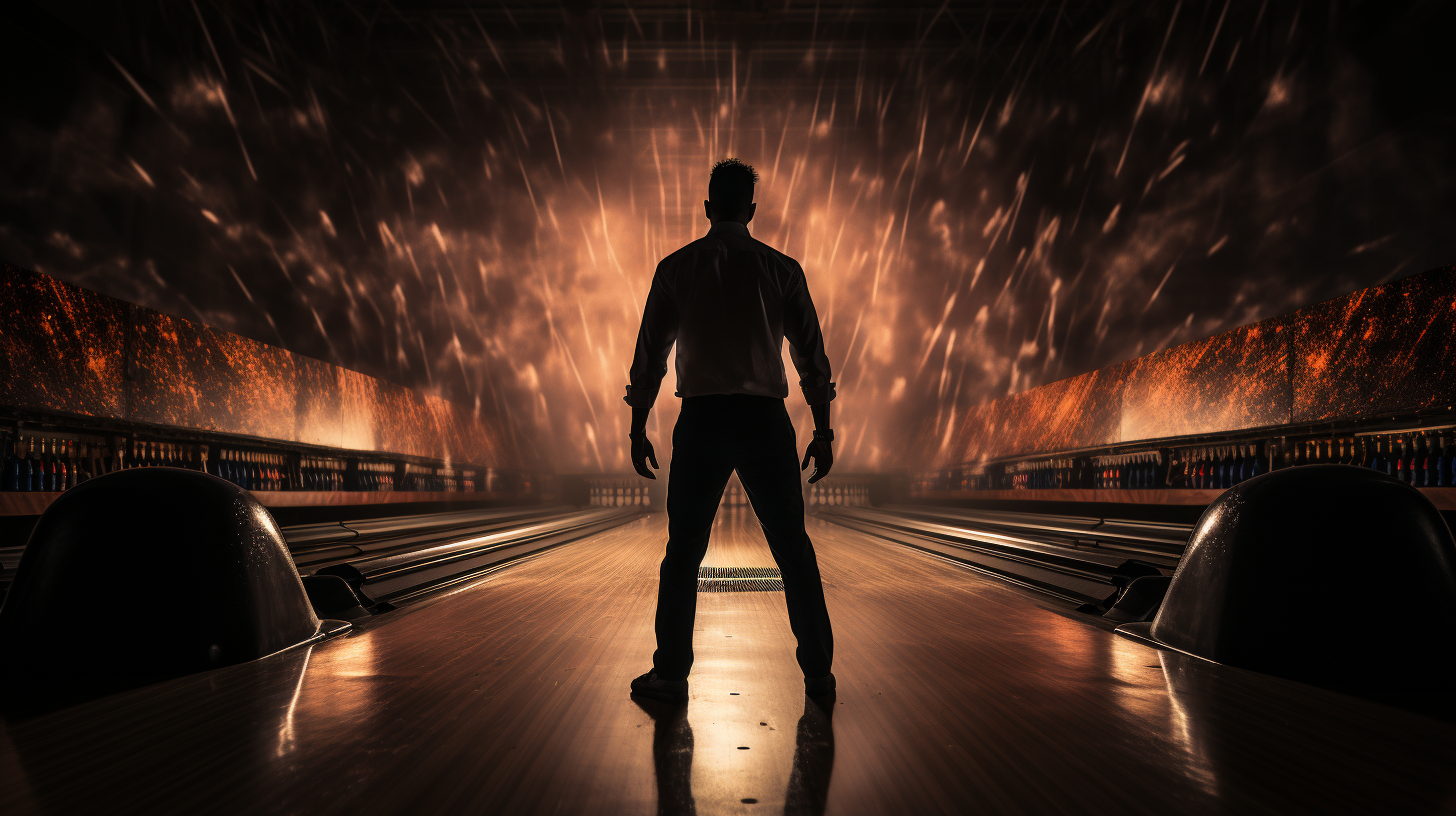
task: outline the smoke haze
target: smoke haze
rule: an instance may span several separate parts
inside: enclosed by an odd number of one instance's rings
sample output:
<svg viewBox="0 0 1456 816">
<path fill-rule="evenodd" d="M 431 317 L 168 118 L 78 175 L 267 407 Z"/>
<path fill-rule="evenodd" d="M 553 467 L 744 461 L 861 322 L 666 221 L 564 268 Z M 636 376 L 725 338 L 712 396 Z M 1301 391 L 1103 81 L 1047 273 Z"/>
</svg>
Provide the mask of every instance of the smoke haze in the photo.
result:
<svg viewBox="0 0 1456 816">
<path fill-rule="evenodd" d="M 1337 8 L 1239 2 L 1007 4 L 567 4 L 563 6 L 375 3 L 239 4 L 200 2 L 9 4 L 6 22 L 22 45 L 7 54 L 0 251 L 11 263 L 462 402 L 503 423 L 538 461 L 561 470 L 626 470 L 627 407 L 620 402 L 638 322 L 655 261 L 706 231 L 701 205 L 711 164 L 730 155 L 754 164 L 761 176 L 753 234 L 803 262 L 823 324 L 841 398 L 835 403 L 840 469 L 916 468 L 915 430 L 949 424 L 965 407 L 1456 260 L 1456 101 L 1442 34 L 1454 29 L 1449 5 L 1367 3 Z M 670 372 L 650 431 L 664 454 L 676 408 Z M 808 413 L 794 394 L 789 401 L 802 436 Z"/>
</svg>

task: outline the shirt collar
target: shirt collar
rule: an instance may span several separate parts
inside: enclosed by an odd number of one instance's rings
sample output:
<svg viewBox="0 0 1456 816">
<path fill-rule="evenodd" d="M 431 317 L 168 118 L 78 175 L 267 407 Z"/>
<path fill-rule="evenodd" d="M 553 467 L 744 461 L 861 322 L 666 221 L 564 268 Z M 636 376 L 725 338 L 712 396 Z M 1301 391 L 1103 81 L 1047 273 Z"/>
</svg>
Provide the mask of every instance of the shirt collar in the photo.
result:
<svg viewBox="0 0 1456 816">
<path fill-rule="evenodd" d="M 747 226 L 734 221 L 719 221 L 712 224 L 709 233 L 722 231 L 729 232 L 743 236 L 749 236 L 749 232 Z"/>
</svg>

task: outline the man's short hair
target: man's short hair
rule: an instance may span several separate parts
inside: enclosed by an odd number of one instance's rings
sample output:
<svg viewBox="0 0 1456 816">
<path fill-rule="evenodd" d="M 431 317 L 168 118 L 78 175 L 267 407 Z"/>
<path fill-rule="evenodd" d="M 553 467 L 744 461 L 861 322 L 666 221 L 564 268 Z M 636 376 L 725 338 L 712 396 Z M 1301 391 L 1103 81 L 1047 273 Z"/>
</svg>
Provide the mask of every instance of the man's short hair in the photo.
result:
<svg viewBox="0 0 1456 816">
<path fill-rule="evenodd" d="M 754 188 L 759 179 L 758 175 L 752 166 L 746 164 L 736 158 L 728 158 L 715 164 L 710 174 L 709 199 L 716 217 L 731 218 L 748 209 L 753 200 Z"/>
</svg>

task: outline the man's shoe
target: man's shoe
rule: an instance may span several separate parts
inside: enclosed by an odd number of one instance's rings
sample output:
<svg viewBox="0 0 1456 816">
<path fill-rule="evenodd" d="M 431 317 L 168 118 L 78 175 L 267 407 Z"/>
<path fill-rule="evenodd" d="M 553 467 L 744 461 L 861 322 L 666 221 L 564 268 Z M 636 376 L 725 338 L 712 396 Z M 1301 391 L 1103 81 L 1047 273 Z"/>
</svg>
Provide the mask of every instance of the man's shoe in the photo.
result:
<svg viewBox="0 0 1456 816">
<path fill-rule="evenodd" d="M 659 701 L 671 703 L 684 703 L 688 701 L 688 684 L 686 680 L 673 681 L 662 678 L 653 670 L 634 679 L 631 684 L 632 694 Z"/>
<path fill-rule="evenodd" d="M 835 676 L 831 673 L 822 677 L 805 679 L 805 692 L 808 697 L 823 697 L 835 694 L 836 688 Z"/>
</svg>

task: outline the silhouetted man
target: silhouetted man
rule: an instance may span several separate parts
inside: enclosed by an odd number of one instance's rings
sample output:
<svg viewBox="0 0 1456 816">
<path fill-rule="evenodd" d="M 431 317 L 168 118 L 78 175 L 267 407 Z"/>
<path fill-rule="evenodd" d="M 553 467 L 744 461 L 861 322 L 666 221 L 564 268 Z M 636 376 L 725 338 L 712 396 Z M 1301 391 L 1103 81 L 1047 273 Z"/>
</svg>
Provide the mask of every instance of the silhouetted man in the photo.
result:
<svg viewBox="0 0 1456 816">
<path fill-rule="evenodd" d="M 658 461 L 644 430 L 674 343 L 681 410 L 674 432 L 667 503 L 669 538 L 660 573 L 654 669 L 631 682 L 634 694 L 676 703 L 687 700 L 698 571 L 707 547 L 711 525 L 729 476 L 736 470 L 782 574 L 791 627 L 798 641 L 797 656 L 810 697 L 833 693 L 832 634 L 816 558 L 806 531 L 799 472 L 815 461 L 811 484 L 829 473 L 833 461 L 829 405 L 835 394 L 817 316 L 799 263 L 751 237 L 747 228 L 756 208 L 752 200 L 757 173 L 735 158 L 713 167 L 704 211 L 712 224 L 708 234 L 659 262 L 647 300 L 625 399 L 632 407 L 632 461 L 638 473 L 651 480 Z M 788 392 L 781 356 L 782 341 L 787 338 L 802 390 L 812 410 L 816 430 L 800 464 L 794 430 L 783 404 Z"/>
</svg>

